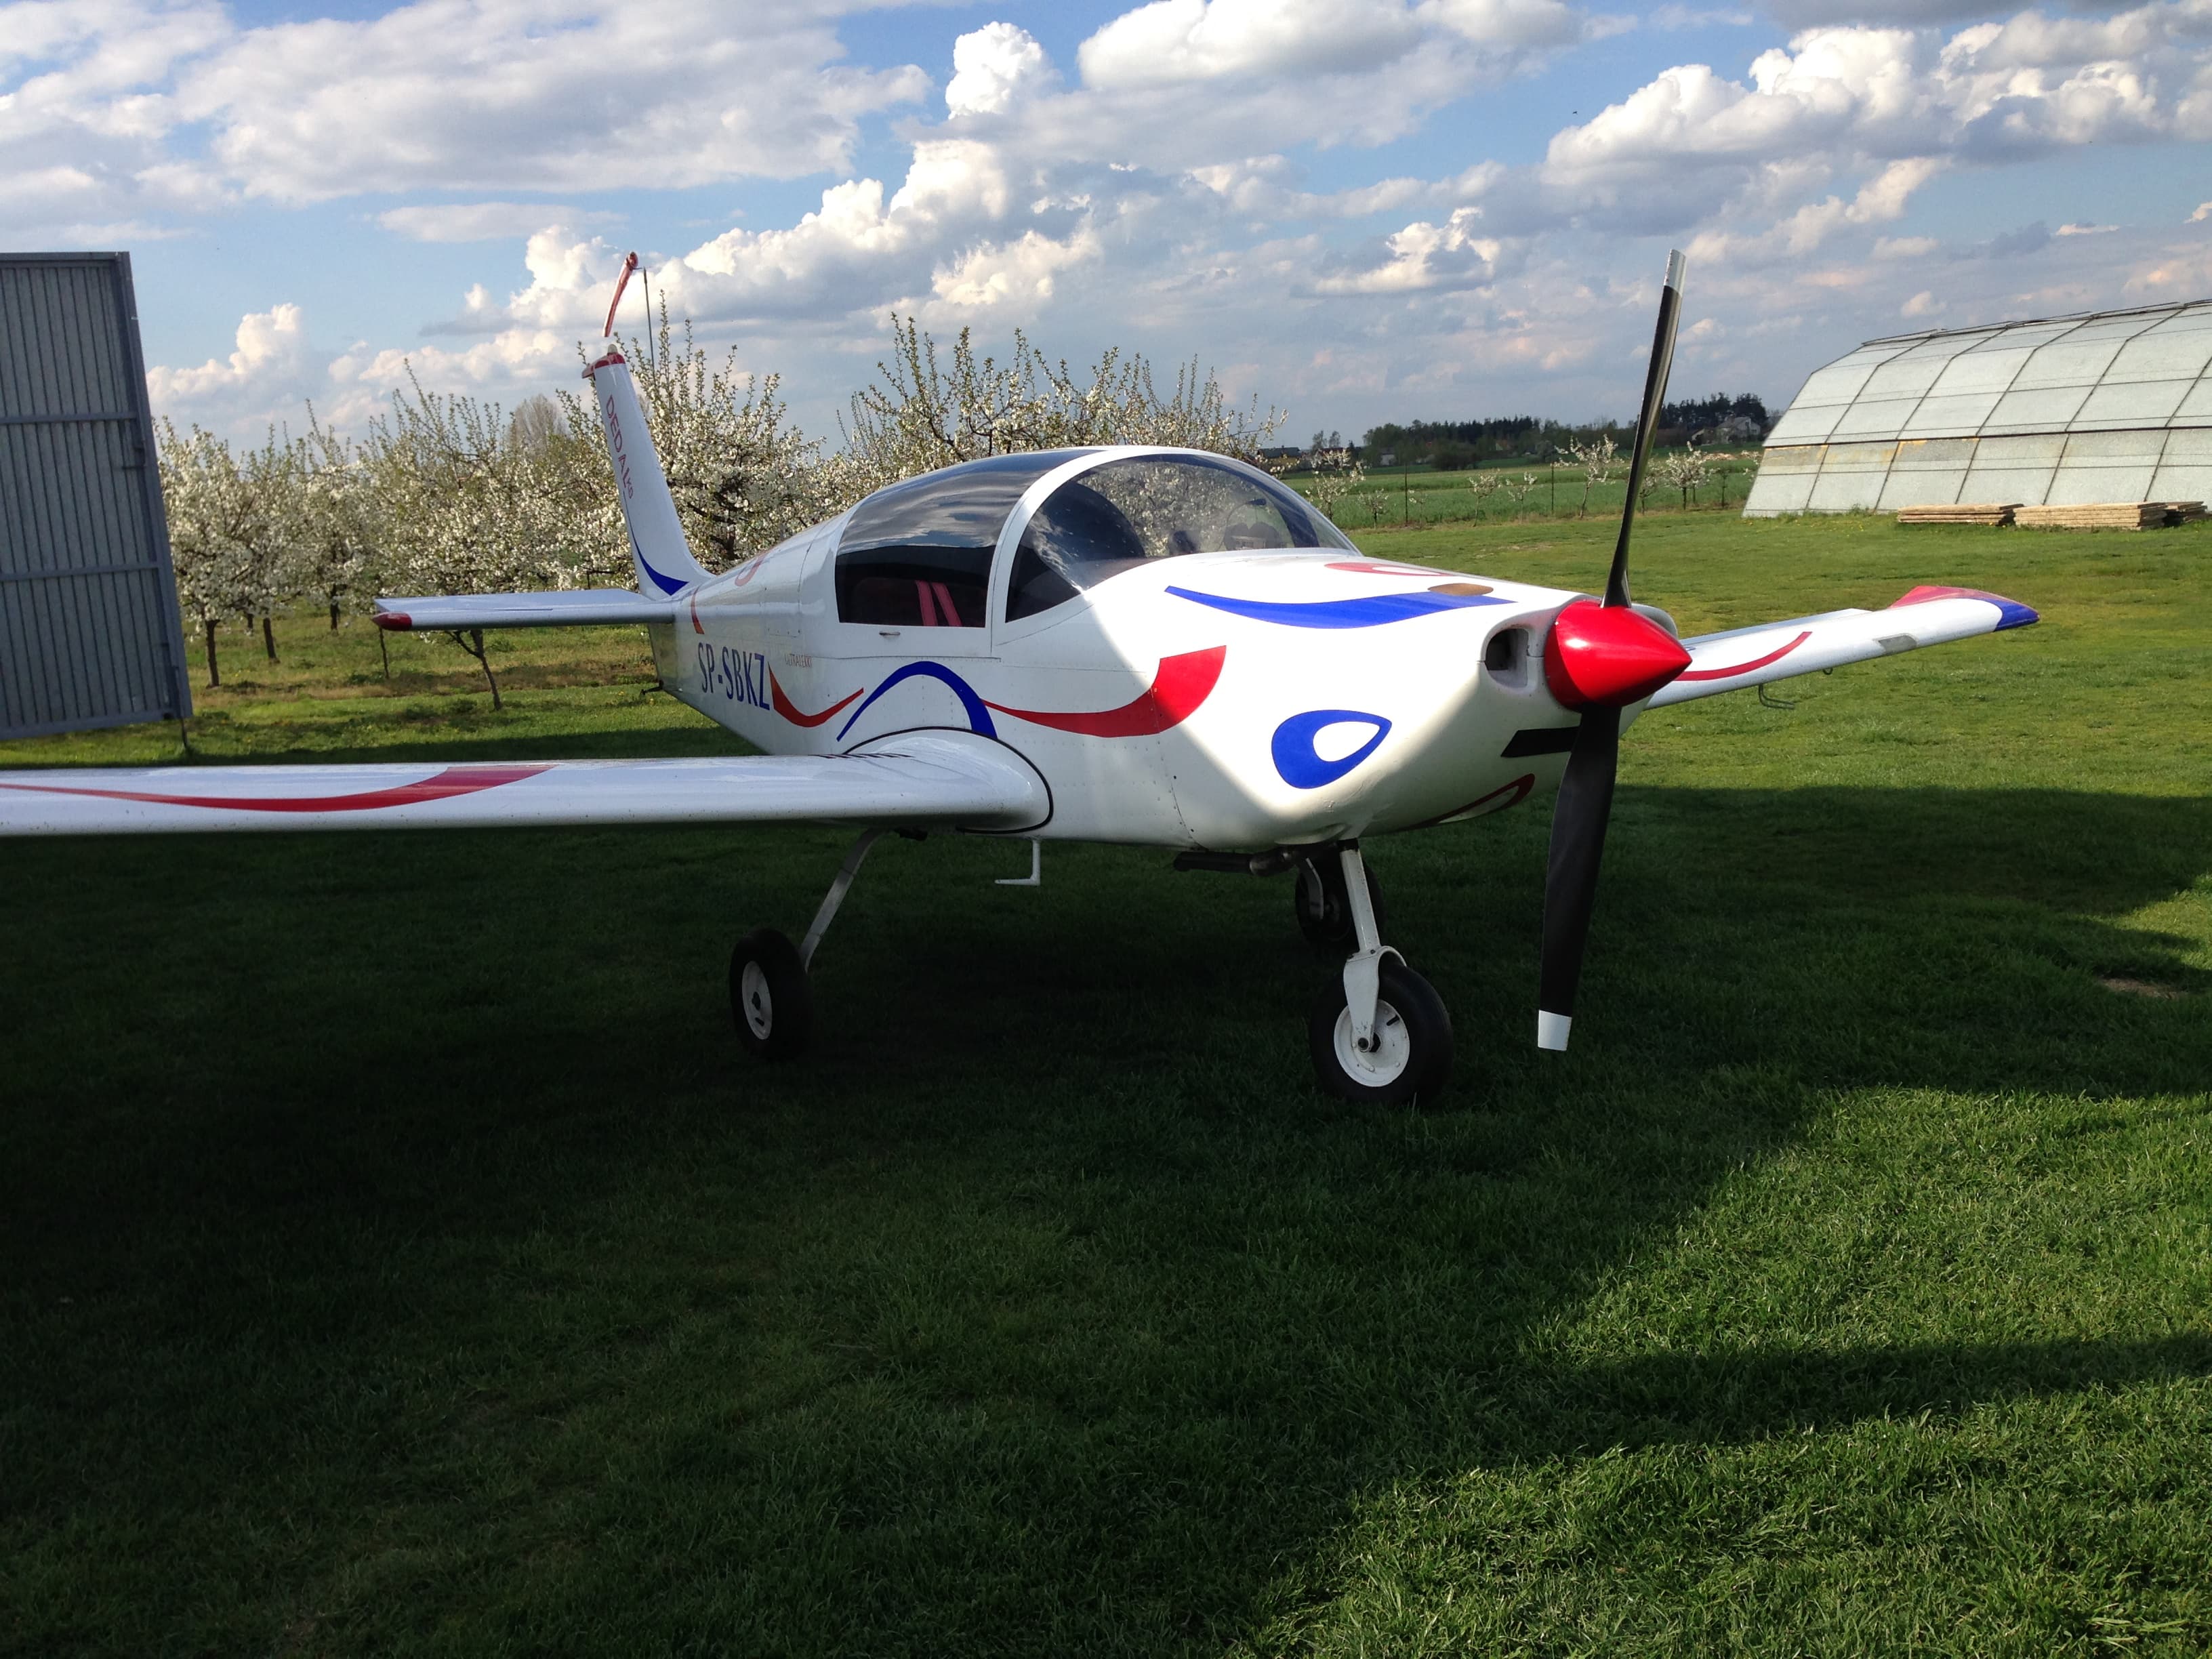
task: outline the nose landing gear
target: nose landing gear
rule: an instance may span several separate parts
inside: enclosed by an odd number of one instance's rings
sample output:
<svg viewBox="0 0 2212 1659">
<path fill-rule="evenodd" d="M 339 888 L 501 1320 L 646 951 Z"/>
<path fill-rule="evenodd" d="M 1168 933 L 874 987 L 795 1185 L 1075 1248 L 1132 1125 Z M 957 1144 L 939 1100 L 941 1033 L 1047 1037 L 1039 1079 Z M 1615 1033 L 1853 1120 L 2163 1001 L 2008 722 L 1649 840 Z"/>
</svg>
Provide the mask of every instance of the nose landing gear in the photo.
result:
<svg viewBox="0 0 2212 1659">
<path fill-rule="evenodd" d="M 1398 951 L 1382 944 L 1377 906 L 1357 842 L 1340 848 L 1334 891 L 1341 895 L 1356 949 L 1344 963 L 1340 983 L 1329 985 L 1316 1000 L 1309 1014 L 1310 1048 L 1322 1087 L 1344 1100 L 1390 1104 L 1432 1100 L 1443 1092 L 1451 1073 L 1453 1042 L 1449 1014 L 1429 982 L 1406 965 Z M 1301 866 L 1298 915 L 1304 924 L 1309 872 L 1322 884 L 1324 860 L 1314 860 Z"/>
</svg>

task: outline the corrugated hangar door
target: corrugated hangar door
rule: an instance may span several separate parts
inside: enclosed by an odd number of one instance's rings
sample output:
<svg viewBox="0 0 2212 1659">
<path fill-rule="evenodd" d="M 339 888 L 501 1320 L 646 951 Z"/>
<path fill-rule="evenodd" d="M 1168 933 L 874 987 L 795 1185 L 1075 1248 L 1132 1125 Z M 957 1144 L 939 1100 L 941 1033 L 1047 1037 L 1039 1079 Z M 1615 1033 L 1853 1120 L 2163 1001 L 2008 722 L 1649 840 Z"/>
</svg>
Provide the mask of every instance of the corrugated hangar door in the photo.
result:
<svg viewBox="0 0 2212 1659">
<path fill-rule="evenodd" d="M 127 253 L 0 254 L 0 738 L 188 716 L 190 696 Z"/>
</svg>

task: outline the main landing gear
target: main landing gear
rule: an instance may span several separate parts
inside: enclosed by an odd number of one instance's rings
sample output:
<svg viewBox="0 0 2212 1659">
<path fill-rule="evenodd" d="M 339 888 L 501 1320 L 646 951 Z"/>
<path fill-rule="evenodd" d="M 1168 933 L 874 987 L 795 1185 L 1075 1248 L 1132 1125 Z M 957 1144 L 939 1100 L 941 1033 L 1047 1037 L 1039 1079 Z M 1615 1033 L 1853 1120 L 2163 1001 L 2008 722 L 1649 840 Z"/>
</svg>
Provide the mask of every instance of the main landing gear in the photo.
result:
<svg viewBox="0 0 2212 1659">
<path fill-rule="evenodd" d="M 788 1060 L 804 1050 L 811 1036 L 813 1010 L 807 968 L 872 847 L 884 831 L 872 829 L 861 835 L 848 853 L 822 903 L 803 942 L 796 947 L 781 932 L 763 927 L 739 939 L 730 957 L 729 986 L 732 1018 L 740 1042 L 754 1054 L 767 1060 Z"/>
<path fill-rule="evenodd" d="M 1300 865 L 1296 904 L 1300 927 L 1317 944 L 1338 944 L 1334 918 L 1341 908 L 1343 941 L 1357 947 L 1344 963 L 1340 981 L 1327 987 L 1312 1005 L 1308 1021 L 1310 1053 L 1322 1088 L 1343 1100 L 1390 1104 L 1432 1100 L 1443 1091 L 1449 1078 L 1454 1043 L 1449 1012 L 1427 981 L 1407 966 L 1398 951 L 1382 944 L 1379 896 L 1355 841 L 1342 844 L 1333 859 L 1324 852 Z"/>
<path fill-rule="evenodd" d="M 1452 1068 L 1453 1039 L 1449 1014 L 1431 984 L 1382 942 L 1382 912 L 1380 890 L 1365 866 L 1357 841 L 1316 850 L 1298 860 L 1294 905 L 1299 928 L 1319 946 L 1350 951 L 1340 975 L 1313 1003 L 1308 1019 L 1310 1051 L 1322 1087 L 1341 1099 L 1388 1104 L 1433 1100 L 1445 1089 Z M 774 928 L 758 928 L 738 941 L 730 958 L 729 985 L 732 1018 L 741 1043 L 763 1060 L 786 1060 L 803 1052 L 811 1034 L 813 1011 L 808 974 L 811 961 L 881 830 L 862 833 L 848 852 L 799 945 Z M 1280 872 L 1297 854 L 1286 852 L 1251 857 L 1188 853 L 1177 859 L 1178 868 L 1244 869 L 1255 873 Z"/>
</svg>

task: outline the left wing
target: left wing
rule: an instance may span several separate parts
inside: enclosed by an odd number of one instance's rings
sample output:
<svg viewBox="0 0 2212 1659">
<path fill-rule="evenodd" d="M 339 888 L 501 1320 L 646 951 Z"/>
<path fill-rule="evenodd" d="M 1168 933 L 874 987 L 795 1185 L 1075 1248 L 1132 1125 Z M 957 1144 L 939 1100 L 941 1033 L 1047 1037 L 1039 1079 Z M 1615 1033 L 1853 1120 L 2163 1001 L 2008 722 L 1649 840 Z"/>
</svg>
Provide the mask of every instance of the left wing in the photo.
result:
<svg viewBox="0 0 2212 1659">
<path fill-rule="evenodd" d="M 1996 594 L 1953 587 L 1918 586 L 1881 611 L 1844 610 L 1682 640 L 1692 659 L 1691 666 L 1651 697 L 1649 707 L 1658 708 L 1843 665 L 2034 623 L 2039 615 L 2028 606 Z"/>
<path fill-rule="evenodd" d="M 453 596 L 428 596 L 378 599 L 373 618 L 378 627 L 394 631 L 425 631 L 527 627 L 599 625 L 674 622 L 676 616 L 675 601 L 666 598 L 649 598 L 635 592 L 614 589 L 590 589 Z"/>
<path fill-rule="evenodd" d="M 946 731 L 902 733 L 848 755 L 623 761 L 201 767 L 0 772 L 0 835 L 34 835 L 638 823 L 819 822 L 1009 830 L 1036 829 L 1051 815 L 1050 793 L 1040 775 L 1009 748 L 975 734 Z"/>
</svg>

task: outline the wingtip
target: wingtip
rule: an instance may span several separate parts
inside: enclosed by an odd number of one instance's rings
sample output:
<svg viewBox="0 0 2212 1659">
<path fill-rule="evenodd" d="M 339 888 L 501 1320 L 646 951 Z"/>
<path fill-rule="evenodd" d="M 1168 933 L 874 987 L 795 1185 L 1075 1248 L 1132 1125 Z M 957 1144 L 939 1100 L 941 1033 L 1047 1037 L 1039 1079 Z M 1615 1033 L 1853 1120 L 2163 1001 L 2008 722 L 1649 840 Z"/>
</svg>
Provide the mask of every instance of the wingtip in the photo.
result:
<svg viewBox="0 0 2212 1659">
<path fill-rule="evenodd" d="M 408 613 L 393 611 L 377 611 L 373 617 L 374 624 L 380 629 L 393 631 L 406 631 L 411 629 L 411 618 Z"/>
<path fill-rule="evenodd" d="M 1923 585 L 1916 586 L 1891 603 L 1890 609 L 1949 599 L 1972 599 L 1996 605 L 2002 614 L 1994 632 L 2034 624 L 2041 620 L 2038 611 L 2023 603 L 1991 592 L 1952 586 Z"/>
</svg>

